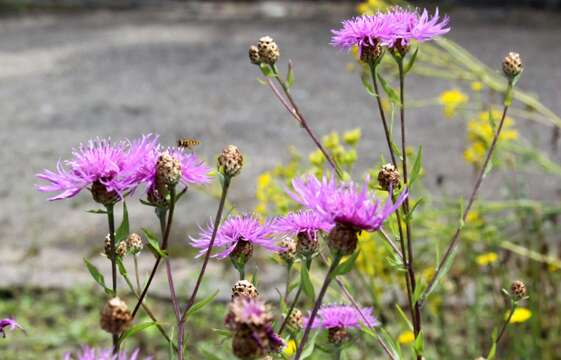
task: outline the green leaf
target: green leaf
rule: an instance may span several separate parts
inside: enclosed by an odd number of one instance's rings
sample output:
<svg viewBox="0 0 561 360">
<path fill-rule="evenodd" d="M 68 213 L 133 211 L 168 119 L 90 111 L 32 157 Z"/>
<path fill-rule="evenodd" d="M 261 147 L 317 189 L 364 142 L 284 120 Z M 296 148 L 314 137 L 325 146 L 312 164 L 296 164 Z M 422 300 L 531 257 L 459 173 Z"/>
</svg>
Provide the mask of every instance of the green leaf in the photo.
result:
<svg viewBox="0 0 561 360">
<path fill-rule="evenodd" d="M 417 336 L 413 345 L 413 349 L 415 350 L 416 355 L 421 356 L 423 355 L 424 351 L 424 340 L 423 331 L 421 330 Z"/>
<path fill-rule="evenodd" d="M 364 87 L 368 94 L 374 97 L 377 97 L 378 95 L 375 91 L 372 84 L 371 83 L 369 73 L 365 72 L 363 72 L 363 73 L 361 76 L 361 80 Z"/>
<path fill-rule="evenodd" d="M 150 322 L 146 322 L 134 325 L 134 326 L 124 332 L 121 336 L 119 342 L 122 343 L 125 339 L 149 328 L 156 325 L 158 323 L 151 321 Z"/>
<path fill-rule="evenodd" d="M 147 244 L 149 248 L 153 253 L 155 256 L 159 257 L 163 257 L 167 256 L 165 252 L 161 250 L 159 243 L 155 234 L 153 233 L 148 229 L 144 228 L 142 229 L 147 239 Z"/>
<path fill-rule="evenodd" d="M 343 275 L 351 271 L 353 268 L 357 258 L 358 258 L 360 251 L 355 251 L 352 256 L 347 259 L 343 262 L 338 265 L 334 271 L 333 276 L 334 277 L 339 275 Z"/>
<path fill-rule="evenodd" d="M 385 329 L 381 328 L 379 332 L 375 329 L 371 329 L 367 327 L 363 326 L 361 330 L 368 335 L 376 339 L 378 339 L 384 344 L 391 354 L 392 358 L 398 360 L 402 359 L 401 350 L 399 344 L 395 342 L 391 336 L 390 336 Z"/>
<path fill-rule="evenodd" d="M 122 221 L 118 229 L 117 230 L 115 237 L 116 244 L 124 240 L 128 237 L 129 233 L 129 220 L 127 207 L 126 202 L 123 202 L 123 216 Z"/>
<path fill-rule="evenodd" d="M 422 168 L 422 154 L 423 156 L 422 146 L 419 146 L 419 149 L 417 153 L 416 159 L 415 159 L 411 174 L 409 181 L 409 186 L 410 188 L 417 179 L 421 172 Z"/>
<path fill-rule="evenodd" d="M 216 290 L 215 292 L 202 300 L 194 304 L 187 312 L 186 317 L 192 315 L 200 310 L 213 301 L 216 296 L 218 295 L 219 291 L 220 290 Z"/>
<path fill-rule="evenodd" d="M 270 66 L 270 65 L 263 63 L 262 62 L 259 66 L 260 69 L 264 76 L 269 77 L 274 77 L 275 75 L 273 70 Z"/>
<path fill-rule="evenodd" d="M 294 77 L 293 64 L 291 60 L 289 60 L 288 65 L 288 70 L 287 74 L 286 85 L 288 88 L 292 87 L 292 86 L 294 82 Z"/>
<path fill-rule="evenodd" d="M 413 303 L 416 303 L 419 299 L 425 289 L 426 289 L 427 285 L 421 278 L 421 280 L 420 282 L 416 284 L 415 290 L 413 294 L 412 299 Z"/>
<path fill-rule="evenodd" d="M 410 330 L 413 331 L 414 329 L 412 323 L 411 323 L 401 307 L 400 308 L 399 304 L 396 304 L 396 308 L 398 312 L 405 322 Z"/>
<path fill-rule="evenodd" d="M 495 342 L 493 342 L 492 346 L 486 359 L 489 360 L 494 360 L 494 359 L 496 355 L 496 349 L 497 343 Z"/>
<path fill-rule="evenodd" d="M 419 198 L 413 205 L 409 211 L 406 217 L 406 221 L 408 222 L 411 220 L 413 213 L 419 205 L 423 203 L 424 202 L 424 198 Z"/>
<path fill-rule="evenodd" d="M 384 79 L 380 73 L 378 73 L 377 76 L 380 81 L 380 82 L 385 93 L 387 94 L 391 101 L 397 104 L 400 104 L 400 98 L 396 91 L 390 86 L 388 82 Z"/>
<path fill-rule="evenodd" d="M 85 258 L 83 259 L 89 272 L 95 281 L 101 286 L 102 286 L 106 294 L 110 295 L 114 292 L 110 289 L 106 286 L 103 274 L 101 274 L 95 265 L 94 265 Z"/>
<path fill-rule="evenodd" d="M 412 68 L 417 58 L 418 50 L 419 52 L 419 47 L 417 47 L 407 63 L 404 68 L 404 74 L 407 74 Z"/>
<path fill-rule="evenodd" d="M 306 296 L 313 301 L 315 301 L 315 294 L 314 287 L 310 279 L 308 270 L 306 266 L 302 264 L 301 269 L 301 285 Z"/>
<path fill-rule="evenodd" d="M 300 359 L 305 359 L 312 355 L 312 354 L 314 350 L 316 340 L 320 332 L 318 331 L 316 331 L 314 335 L 309 339 L 306 346 L 303 351 L 301 356 Z"/>
<path fill-rule="evenodd" d="M 231 338 L 233 335 L 232 331 L 222 329 L 214 328 L 213 327 L 212 331 L 219 336 L 224 337 Z"/>
<path fill-rule="evenodd" d="M 451 252 L 445 263 L 443 264 L 441 269 L 436 269 L 436 278 L 431 281 L 431 285 L 426 288 L 423 293 L 419 298 L 419 302 L 422 306 L 428 297 L 437 286 L 441 279 L 445 277 L 449 270 L 453 262 L 458 250 L 457 244 L 451 251 Z"/>
<path fill-rule="evenodd" d="M 116 263 L 120 273 L 123 277 L 126 277 L 128 274 L 126 269 L 123 263 L 121 258 L 117 256 Z"/>
<path fill-rule="evenodd" d="M 104 209 L 89 209 L 91 210 L 87 210 L 86 212 L 96 214 L 107 214 L 107 211 Z"/>
</svg>

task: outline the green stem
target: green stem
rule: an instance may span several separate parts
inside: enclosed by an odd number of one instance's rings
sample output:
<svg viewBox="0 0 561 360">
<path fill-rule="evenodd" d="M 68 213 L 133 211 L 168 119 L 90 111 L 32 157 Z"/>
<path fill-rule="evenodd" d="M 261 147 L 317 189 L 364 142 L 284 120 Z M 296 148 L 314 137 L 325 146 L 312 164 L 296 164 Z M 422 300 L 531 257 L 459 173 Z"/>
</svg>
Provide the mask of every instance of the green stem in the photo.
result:
<svg viewBox="0 0 561 360">
<path fill-rule="evenodd" d="M 516 309 L 516 304 L 515 302 L 511 300 L 511 305 L 510 312 L 501 329 L 498 335 L 496 341 L 495 339 L 495 344 L 499 345 L 498 344 L 506 330 L 507 327 Z"/>
<path fill-rule="evenodd" d="M 113 296 L 117 298 L 117 282 L 116 259 L 116 249 L 115 228 L 114 209 L 114 205 L 106 205 L 108 221 L 109 234 L 110 238 L 111 267 L 112 275 L 112 286 Z M 119 334 L 112 334 L 113 348 L 113 353 L 115 354 L 119 352 Z"/>
</svg>

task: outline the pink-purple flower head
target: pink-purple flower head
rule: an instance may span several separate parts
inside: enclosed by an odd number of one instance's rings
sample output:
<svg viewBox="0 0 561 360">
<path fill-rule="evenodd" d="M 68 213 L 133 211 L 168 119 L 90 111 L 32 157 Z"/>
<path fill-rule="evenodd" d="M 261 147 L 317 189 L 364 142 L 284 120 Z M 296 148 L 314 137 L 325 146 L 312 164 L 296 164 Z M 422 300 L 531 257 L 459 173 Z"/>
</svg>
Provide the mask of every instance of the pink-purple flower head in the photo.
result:
<svg viewBox="0 0 561 360">
<path fill-rule="evenodd" d="M 407 189 L 403 191 L 393 204 L 390 198 L 383 204 L 368 189 L 368 178 L 361 187 L 352 182 L 338 184 L 334 178 L 329 179 L 324 176 L 321 181 L 312 175 L 294 179 L 292 183 L 295 192 L 288 192 L 294 200 L 306 207 L 315 211 L 328 222 L 340 224 L 352 228 L 357 231 L 377 231 L 383 223 L 404 201 L 408 195 Z"/>
<path fill-rule="evenodd" d="M 22 326 L 19 325 L 14 319 L 10 318 L 6 318 L 4 319 L 0 319 L 0 335 L 4 338 L 6 337 L 5 330 L 5 328 L 12 330 L 19 329 L 25 332 L 25 331 Z"/>
<path fill-rule="evenodd" d="M 360 312 L 352 306 L 346 305 L 325 305 L 320 309 L 311 326 L 312 329 L 321 328 L 325 329 L 340 328 L 359 328 L 363 326 L 371 327 L 375 327 L 380 325 L 379 321 L 372 315 L 372 308 L 361 308 Z M 306 327 L 309 319 L 309 318 L 303 319 Z"/>
<path fill-rule="evenodd" d="M 245 215 L 230 217 L 221 224 L 217 232 L 213 247 L 221 248 L 220 252 L 212 255 L 219 259 L 223 259 L 229 256 L 239 243 L 247 243 L 264 248 L 270 251 L 278 251 L 282 249 L 279 246 L 275 245 L 275 241 L 272 236 L 271 224 L 269 220 L 261 224 L 258 219 L 251 215 Z M 206 229 L 202 229 L 198 238 L 191 238 L 191 245 L 196 248 L 200 249 L 198 256 L 204 255 L 209 247 L 212 236 L 213 226 L 212 221 Z"/>
<path fill-rule="evenodd" d="M 333 35 L 331 41 L 331 45 L 342 50 L 350 50 L 356 45 L 361 52 L 364 47 L 374 47 L 378 45 L 387 45 L 396 31 L 396 24 L 386 21 L 380 13 L 372 16 L 368 15 L 359 16 L 343 21 L 341 29 L 337 30 L 332 30 Z"/>
<path fill-rule="evenodd" d="M 439 17 L 438 7 L 435 11 L 435 14 L 431 17 L 426 9 L 421 12 L 417 9 L 413 11 L 404 9 L 400 7 L 395 7 L 386 14 L 384 16 L 385 21 L 394 25 L 395 32 L 390 36 L 388 44 L 390 47 L 395 45 L 406 46 L 413 40 L 420 42 L 428 41 L 437 36 L 444 35 L 450 31 L 449 23 L 449 19 L 446 15 L 442 18 Z"/>
<path fill-rule="evenodd" d="M 141 360 L 139 353 L 139 349 L 134 350 L 133 352 L 129 354 L 125 351 L 121 351 L 117 354 L 113 354 L 112 348 L 106 349 L 100 349 L 92 348 L 87 346 L 83 346 L 81 350 L 74 355 L 69 353 L 65 353 L 64 360 Z M 152 359 L 151 356 L 143 359 L 148 360 Z"/>
<path fill-rule="evenodd" d="M 307 235 L 311 238 L 315 238 L 318 232 L 321 231 L 328 233 L 333 228 L 334 224 L 325 220 L 324 218 L 315 211 L 311 210 L 301 210 L 296 212 L 291 212 L 281 217 L 276 218 L 272 223 L 272 228 L 274 232 L 281 236 L 289 236 L 293 237 L 303 233 Z"/>
<path fill-rule="evenodd" d="M 36 186 L 40 192 L 55 192 L 59 193 L 48 200 L 58 200 L 73 197 L 85 188 L 89 187 L 96 201 L 108 201 L 122 199 L 126 193 L 133 191 L 138 185 L 135 174 L 142 161 L 146 152 L 155 146 L 156 138 L 149 135 L 133 142 L 127 140 L 115 143 L 108 139 L 99 139 L 91 140 L 86 144 L 81 144 L 78 149 L 73 150 L 73 159 L 58 162 L 56 171 L 44 170 L 36 176 L 48 182 L 48 185 Z"/>
</svg>

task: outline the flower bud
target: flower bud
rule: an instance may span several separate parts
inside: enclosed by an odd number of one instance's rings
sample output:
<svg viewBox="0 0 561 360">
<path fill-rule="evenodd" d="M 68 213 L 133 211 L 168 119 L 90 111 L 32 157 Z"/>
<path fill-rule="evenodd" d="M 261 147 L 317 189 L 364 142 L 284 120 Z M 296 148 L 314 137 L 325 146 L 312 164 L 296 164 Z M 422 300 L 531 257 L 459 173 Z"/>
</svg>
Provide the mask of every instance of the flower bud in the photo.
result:
<svg viewBox="0 0 561 360">
<path fill-rule="evenodd" d="M 310 234 L 306 232 L 302 232 L 297 235 L 298 242 L 297 240 L 297 245 L 296 250 L 298 255 L 306 258 L 314 255 L 319 249 L 320 243 L 319 245 L 319 240 L 315 234 Z"/>
<path fill-rule="evenodd" d="M 279 251 L 279 255 L 287 264 L 291 264 L 293 263 L 296 256 L 297 248 L 296 242 L 291 238 L 284 238 L 279 245 L 283 249 Z"/>
<path fill-rule="evenodd" d="M 112 251 L 110 234 L 107 234 L 104 241 L 104 252 L 106 256 L 110 259 L 112 258 Z"/>
<path fill-rule="evenodd" d="M 126 241 L 120 241 L 115 250 L 117 256 L 122 257 L 124 257 L 126 254 L 128 249 Z"/>
<path fill-rule="evenodd" d="M 517 280 L 513 282 L 511 286 L 511 290 L 512 294 L 515 299 L 515 300 L 519 300 L 523 298 L 527 295 L 527 290 L 526 285 L 522 282 L 523 281 Z"/>
<path fill-rule="evenodd" d="M 249 328 L 245 328 L 237 331 L 234 335 L 232 341 L 232 351 L 234 355 L 238 358 L 243 360 L 256 359 L 265 355 L 265 349 L 260 345 L 259 340 L 255 337 L 255 333 Z"/>
<path fill-rule="evenodd" d="M 503 71 L 507 78 L 512 78 L 520 74 L 523 70 L 523 65 L 519 54 L 514 52 L 510 52 L 504 59 L 502 63 L 502 67 Z"/>
<path fill-rule="evenodd" d="M 304 324 L 304 317 L 302 313 L 299 309 L 295 308 L 294 308 L 290 314 L 290 315 L 287 321 L 287 324 L 290 330 L 296 332 L 302 329 Z"/>
<path fill-rule="evenodd" d="M 95 201 L 106 206 L 115 204 L 119 199 L 119 195 L 114 191 L 108 191 L 105 185 L 104 185 L 99 181 L 94 181 L 92 185 L 91 190 L 92 196 Z"/>
<path fill-rule="evenodd" d="M 352 254 L 355 250 L 357 246 L 358 240 L 357 232 L 351 227 L 345 224 L 337 223 L 336 225 L 330 232 L 327 239 L 328 246 L 333 253 L 338 253 L 342 256 L 346 256 Z"/>
<path fill-rule="evenodd" d="M 123 331 L 128 328 L 132 320 L 132 316 L 125 302 L 123 302 L 120 298 L 116 297 L 111 299 L 105 304 L 101 313 L 100 325 L 102 329 L 112 334 L 119 334 Z"/>
<path fill-rule="evenodd" d="M 236 282 L 232 288 L 232 294 L 231 298 L 233 300 L 239 297 L 251 298 L 252 299 L 256 298 L 259 294 L 259 293 L 255 286 L 250 282 L 246 280 L 241 280 Z"/>
<path fill-rule="evenodd" d="M 261 61 L 260 55 L 259 54 L 259 50 L 257 46 L 253 45 L 251 45 L 248 52 L 249 54 L 249 58 L 251 63 L 256 65 L 260 65 Z"/>
<path fill-rule="evenodd" d="M 278 46 L 274 40 L 269 36 L 264 36 L 259 39 L 258 46 L 259 56 L 262 62 L 270 65 L 274 65 L 278 59 L 280 55 L 280 51 Z"/>
<path fill-rule="evenodd" d="M 222 152 L 218 158 L 218 168 L 221 173 L 226 176 L 233 177 L 239 174 L 243 166 L 243 156 L 238 148 L 234 145 L 228 145 Z"/>
<path fill-rule="evenodd" d="M 254 248 L 252 243 L 244 240 L 239 240 L 236 245 L 233 251 L 230 253 L 230 257 L 234 264 L 238 269 L 243 268 L 247 262 L 253 254 L 253 250 Z"/>
<path fill-rule="evenodd" d="M 128 247 L 132 254 L 137 254 L 142 251 L 143 247 L 143 241 L 141 237 L 141 236 L 136 233 L 131 233 L 128 237 L 126 241 Z"/>
<path fill-rule="evenodd" d="M 156 165 L 156 183 L 159 191 L 161 192 L 165 187 L 174 186 L 178 183 L 181 177 L 181 164 L 179 160 L 172 156 L 169 152 L 165 151 L 160 155 Z"/>
<path fill-rule="evenodd" d="M 366 45 L 361 47 L 360 56 L 360 60 L 368 64 L 372 64 L 377 63 L 383 54 L 383 47 L 378 43 L 377 45 L 371 46 Z"/>
<path fill-rule="evenodd" d="M 378 174 L 378 182 L 380 186 L 383 190 L 389 191 L 390 187 L 393 189 L 398 189 L 400 185 L 400 175 L 398 171 L 394 165 L 389 163 L 382 166 Z"/>
<path fill-rule="evenodd" d="M 345 342 L 345 341 L 349 339 L 350 336 L 347 330 L 343 327 L 334 327 L 328 329 L 328 341 L 333 344 L 338 346 Z"/>
</svg>

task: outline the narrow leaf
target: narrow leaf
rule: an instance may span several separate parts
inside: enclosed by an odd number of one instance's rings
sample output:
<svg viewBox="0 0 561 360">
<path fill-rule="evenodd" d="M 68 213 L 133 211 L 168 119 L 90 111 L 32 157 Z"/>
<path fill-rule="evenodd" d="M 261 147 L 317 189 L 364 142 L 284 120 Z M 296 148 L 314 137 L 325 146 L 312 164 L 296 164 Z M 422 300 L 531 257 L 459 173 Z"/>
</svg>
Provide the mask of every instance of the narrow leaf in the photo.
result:
<svg viewBox="0 0 561 360">
<path fill-rule="evenodd" d="M 400 98 L 396 91 L 390 86 L 388 82 L 384 79 L 380 73 L 377 74 L 377 75 L 383 88 L 385 93 L 387 94 L 391 101 L 397 104 L 400 104 Z"/>
<path fill-rule="evenodd" d="M 308 270 L 306 266 L 302 265 L 301 268 L 301 285 L 305 294 L 313 301 L 315 300 L 315 293 L 313 285 L 310 279 Z"/>
<path fill-rule="evenodd" d="M 107 214 L 107 211 L 103 209 L 89 209 L 91 210 L 87 210 L 86 212 L 96 214 Z"/>
<path fill-rule="evenodd" d="M 352 256 L 347 259 L 343 262 L 338 265 L 334 271 L 334 275 L 333 276 L 343 275 L 351 271 L 353 268 L 357 258 L 358 258 L 360 251 L 355 251 Z"/>
<path fill-rule="evenodd" d="M 293 64 L 291 60 L 289 60 L 288 65 L 288 70 L 287 75 L 286 84 L 288 88 L 292 87 L 292 86 L 294 82 L 294 77 Z"/>
<path fill-rule="evenodd" d="M 417 179 L 421 172 L 422 166 L 422 154 L 423 156 L 422 146 L 419 146 L 419 149 L 417 153 L 416 159 L 415 159 L 410 178 L 409 185 L 410 186 L 414 185 L 413 184 Z"/>
<path fill-rule="evenodd" d="M 423 331 L 421 330 L 417 336 L 414 343 L 413 347 L 417 356 L 422 356 L 424 352 L 424 340 Z"/>
<path fill-rule="evenodd" d="M 274 77 L 274 72 L 268 64 L 261 63 L 259 66 L 260 69 L 264 76 L 269 77 Z"/>
<path fill-rule="evenodd" d="M 217 296 L 219 292 L 217 289 L 215 292 L 204 299 L 194 304 L 189 310 L 186 315 L 186 317 L 187 317 L 197 312 L 213 301 L 216 296 Z"/>
<path fill-rule="evenodd" d="M 403 310 L 399 305 L 400 304 L 396 304 L 396 308 L 398 312 L 405 322 L 410 330 L 413 331 L 414 329 L 412 324 L 406 315 Z"/>
<path fill-rule="evenodd" d="M 119 269 L 120 274 L 124 277 L 126 277 L 128 274 L 126 269 L 123 263 L 121 258 L 119 257 L 117 257 L 116 261 L 118 269 Z"/>
<path fill-rule="evenodd" d="M 412 55 L 410 59 L 406 65 L 404 69 L 404 74 L 407 74 L 412 68 L 417 58 L 419 47 L 417 47 Z"/>
<path fill-rule="evenodd" d="M 108 288 L 106 286 L 103 274 L 97 269 L 97 267 L 90 262 L 88 260 L 84 258 L 84 261 L 89 272 L 93 278 L 99 285 L 103 287 L 104 291 L 108 294 L 112 294 L 112 290 Z"/>
<path fill-rule="evenodd" d="M 134 325 L 134 326 L 124 332 L 120 339 L 120 343 L 121 343 L 127 338 L 158 324 L 157 323 L 152 321 L 150 322 L 146 322 Z"/>
<path fill-rule="evenodd" d="M 115 237 L 116 243 L 118 243 L 124 240 L 128 237 L 129 231 L 129 220 L 127 207 L 126 202 L 123 202 L 123 216 L 122 221 L 118 229 L 117 229 Z"/>
<path fill-rule="evenodd" d="M 314 350 L 316 340 L 320 332 L 318 331 L 316 331 L 314 335 L 309 339 L 307 344 L 305 348 L 302 353 L 301 357 L 300 357 L 302 360 L 307 358 L 312 355 L 312 354 Z"/>
<path fill-rule="evenodd" d="M 157 238 L 156 235 L 146 228 L 142 229 L 147 239 L 149 249 L 152 251 L 155 256 L 164 257 L 167 255 L 161 249 Z"/>
</svg>

